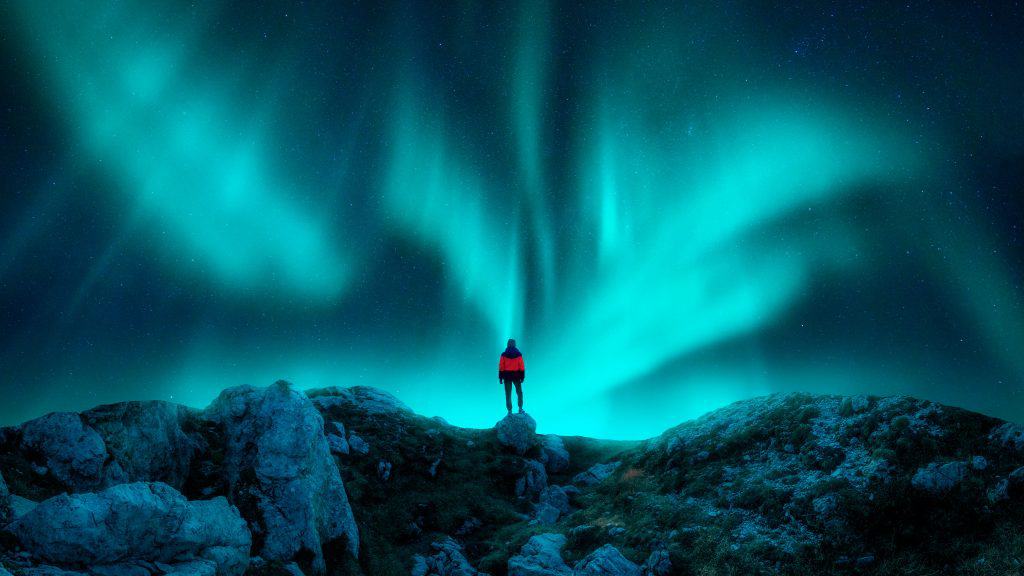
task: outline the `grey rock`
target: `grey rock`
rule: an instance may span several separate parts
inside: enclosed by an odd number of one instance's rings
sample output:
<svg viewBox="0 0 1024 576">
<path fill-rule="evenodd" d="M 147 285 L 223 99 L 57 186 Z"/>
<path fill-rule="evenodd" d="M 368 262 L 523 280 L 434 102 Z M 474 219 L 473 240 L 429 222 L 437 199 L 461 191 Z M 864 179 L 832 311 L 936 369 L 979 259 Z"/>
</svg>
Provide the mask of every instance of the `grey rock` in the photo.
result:
<svg viewBox="0 0 1024 576">
<path fill-rule="evenodd" d="M 344 438 L 335 434 L 330 434 L 326 436 L 330 452 L 334 454 L 347 455 L 350 453 L 350 446 L 347 440 Z"/>
<path fill-rule="evenodd" d="M 113 565 L 95 566 L 89 567 L 90 576 L 150 576 L 150 571 L 140 565 L 127 563 L 122 563 Z M 204 562 L 206 570 L 201 573 L 213 576 L 215 573 L 215 566 L 209 562 Z M 189 562 L 190 565 L 195 562 Z"/>
<path fill-rule="evenodd" d="M 348 438 L 348 443 L 352 452 L 358 454 L 366 456 L 369 452 L 370 448 L 369 444 L 354 432 L 350 432 Z"/>
<path fill-rule="evenodd" d="M 610 476 L 619 467 L 620 462 L 616 461 L 614 462 L 602 463 L 596 464 L 587 470 L 576 475 L 573 479 L 573 483 L 582 486 L 593 486 L 603 481 Z"/>
<path fill-rule="evenodd" d="M 612 544 L 605 544 L 587 556 L 575 565 L 573 576 L 641 576 L 641 568 L 626 558 Z"/>
<path fill-rule="evenodd" d="M 13 519 L 14 515 L 11 504 L 10 494 L 7 486 L 2 474 L 0 474 L 0 527 L 6 526 L 9 521 Z"/>
<path fill-rule="evenodd" d="M 392 468 L 392 463 L 386 460 L 382 460 L 378 462 L 378 475 L 383 481 L 387 481 L 390 479 Z"/>
<path fill-rule="evenodd" d="M 12 576 L 10 572 L 6 570 L 6 569 L 1 563 L 0 566 L 0 576 Z"/>
<path fill-rule="evenodd" d="M 838 508 L 838 499 L 837 495 L 833 493 L 829 493 L 815 498 L 812 501 L 812 508 L 817 515 L 822 516 L 828 516 Z"/>
<path fill-rule="evenodd" d="M 97 431 L 84 424 L 79 414 L 63 412 L 49 414 L 25 423 L 21 428 L 21 448 L 24 453 L 40 455 L 47 471 L 69 491 L 76 492 L 94 490 L 122 482 L 126 479 L 123 471 L 116 462 L 108 464 L 108 455 L 104 441 Z"/>
<path fill-rule="evenodd" d="M 76 571 L 68 571 L 51 566 L 36 566 L 19 570 L 19 576 L 85 576 L 87 575 Z"/>
<path fill-rule="evenodd" d="M 291 389 L 287 383 L 279 382 L 267 388 L 237 387 L 224 390 L 202 416 L 219 427 L 224 438 L 224 470 L 229 492 L 249 524 L 257 542 L 263 542 L 254 553 L 268 560 L 308 562 L 307 569 L 317 574 L 326 571 L 321 545 L 344 538 L 352 556 L 358 555 L 358 532 L 339 471 L 328 447 L 322 418 L 304 394 Z"/>
<path fill-rule="evenodd" d="M 416 555 L 413 560 L 412 576 L 488 576 L 484 573 L 480 572 L 473 568 L 465 557 L 461 546 L 453 538 L 447 537 L 440 541 L 432 543 L 433 554 L 428 556 Z"/>
<path fill-rule="evenodd" d="M 867 554 L 857 558 L 855 562 L 855 566 L 859 569 L 863 569 L 867 568 L 871 566 L 875 563 L 875 556 L 871 554 Z"/>
<path fill-rule="evenodd" d="M 193 561 L 180 563 L 171 567 L 164 572 L 164 576 L 214 576 L 216 573 L 216 566 L 213 562 L 206 560 L 197 560 Z"/>
<path fill-rule="evenodd" d="M 672 565 L 669 554 L 666 550 L 661 549 L 652 552 L 641 567 L 641 572 L 643 576 L 669 576 L 672 572 Z"/>
<path fill-rule="evenodd" d="M 464 521 L 460 527 L 455 532 L 456 536 L 464 536 L 472 533 L 483 526 L 483 522 L 475 517 L 470 517 Z"/>
<path fill-rule="evenodd" d="M 1001 479 L 996 484 L 996 485 L 987 492 L 988 500 L 992 503 L 996 503 L 1008 499 L 1009 495 L 1009 484 L 1008 479 Z"/>
<path fill-rule="evenodd" d="M 307 392 L 313 403 L 319 410 L 327 410 L 337 407 L 356 409 L 366 413 L 376 415 L 402 413 L 412 413 L 411 409 L 394 396 L 376 388 L 360 386 L 348 387 L 331 387 L 313 390 Z"/>
<path fill-rule="evenodd" d="M 966 477 L 967 467 L 964 462 L 949 462 L 944 464 L 932 463 L 923 468 L 919 468 L 912 479 L 912 485 L 916 488 L 932 494 L 940 495 L 950 491 Z"/>
<path fill-rule="evenodd" d="M 545 503 L 537 504 L 534 514 L 536 523 L 543 525 L 552 525 L 556 523 L 561 514 L 561 513 L 557 508 Z"/>
<path fill-rule="evenodd" d="M 285 572 L 292 576 L 304 576 L 304 574 L 297 564 L 293 562 L 286 564 L 283 568 Z"/>
<path fill-rule="evenodd" d="M 551 485 L 543 489 L 540 494 L 538 502 L 542 505 L 545 504 L 551 506 L 563 514 L 568 513 L 570 509 L 569 497 L 565 490 L 561 487 L 556 485 Z"/>
<path fill-rule="evenodd" d="M 540 436 L 541 454 L 541 460 L 549 473 L 558 473 L 567 469 L 570 461 L 570 457 L 568 452 L 561 437 L 549 434 Z"/>
<path fill-rule="evenodd" d="M 987 469 L 988 465 L 988 460 L 983 456 L 978 455 L 971 458 L 971 468 L 979 471 Z"/>
<path fill-rule="evenodd" d="M 535 460 L 525 460 L 523 474 L 517 481 L 516 486 L 516 496 L 523 498 L 527 498 L 531 500 L 538 496 L 547 486 L 547 475 L 544 466 L 539 462 Z"/>
<path fill-rule="evenodd" d="M 536 444 L 536 421 L 529 415 L 525 413 L 516 413 L 507 415 L 495 425 L 498 440 L 502 445 L 520 455 L 524 455 L 528 451 Z"/>
<path fill-rule="evenodd" d="M 39 504 L 31 500 L 12 494 L 10 497 L 10 509 L 12 514 L 9 520 L 12 521 L 25 515 L 33 510 Z"/>
<path fill-rule="evenodd" d="M 855 413 L 860 413 L 864 412 L 868 410 L 870 406 L 870 400 L 867 396 L 863 395 L 859 395 L 851 398 L 851 407 Z"/>
<path fill-rule="evenodd" d="M 508 562 L 508 576 L 571 576 L 572 572 L 561 557 L 561 551 L 566 543 L 566 537 L 560 534 L 549 533 L 532 536 L 523 546 L 518 553 L 510 558 Z"/>
<path fill-rule="evenodd" d="M 158 562 L 173 564 L 198 558 L 214 562 L 217 576 L 239 576 L 247 569 L 251 542 L 249 532 L 236 509 L 222 497 L 207 501 L 188 501 L 174 489 L 162 483 L 134 483 L 115 486 L 98 493 L 64 494 L 47 500 L 9 526 L 6 531 L 39 563 L 61 567 L 92 566 L 110 566 L 141 562 Z"/>
<path fill-rule="evenodd" d="M 1024 449 L 1024 425 L 1007 422 L 991 430 L 989 435 L 989 439 L 1000 447 L 1009 448 L 1020 451 Z"/>
<path fill-rule="evenodd" d="M 181 491 L 189 472 L 190 466 L 198 447 L 198 442 L 185 433 L 182 426 L 186 419 L 194 416 L 189 408 L 162 401 L 142 402 L 127 402 L 98 407 L 83 413 L 82 420 L 102 437 L 107 452 L 117 462 L 124 474 L 123 481 L 130 482 L 144 481 L 165 483 Z"/>
</svg>

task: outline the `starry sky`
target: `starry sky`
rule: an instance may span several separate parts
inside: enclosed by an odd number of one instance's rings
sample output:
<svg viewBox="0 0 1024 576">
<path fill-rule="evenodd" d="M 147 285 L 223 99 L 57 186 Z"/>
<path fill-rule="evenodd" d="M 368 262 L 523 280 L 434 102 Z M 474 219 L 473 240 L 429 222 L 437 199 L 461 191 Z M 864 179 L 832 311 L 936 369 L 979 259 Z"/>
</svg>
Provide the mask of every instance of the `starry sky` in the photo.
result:
<svg viewBox="0 0 1024 576">
<path fill-rule="evenodd" d="M 418 411 L 463 426 L 489 426 L 505 412 L 495 364 L 507 338 L 516 337 L 527 362 L 526 406 L 546 432 L 638 439 L 735 400 L 773 392 L 910 394 L 1024 422 L 1024 73 L 1024 10 L 1020 3 L 828 2 L 337 2 L 14 2 L 0 4 L 0 170 L 0 425 L 44 414 L 130 399 L 164 399 L 202 407 L 224 387 L 288 379 L 298 388 L 369 385 L 393 392 Z"/>
</svg>

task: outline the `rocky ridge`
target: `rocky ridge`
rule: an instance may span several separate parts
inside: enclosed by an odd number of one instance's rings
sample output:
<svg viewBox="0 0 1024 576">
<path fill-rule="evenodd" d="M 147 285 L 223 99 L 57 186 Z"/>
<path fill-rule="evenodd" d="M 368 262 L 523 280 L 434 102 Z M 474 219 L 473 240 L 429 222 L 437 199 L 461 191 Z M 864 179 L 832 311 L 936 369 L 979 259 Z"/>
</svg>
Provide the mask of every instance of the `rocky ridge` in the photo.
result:
<svg viewBox="0 0 1024 576">
<path fill-rule="evenodd" d="M 463 429 L 417 415 L 391 395 L 368 387 L 330 388 L 300 392 L 281 382 L 266 388 L 228 388 L 204 411 L 162 402 L 127 402 L 76 413 L 54 413 L 0 432 L 0 575 L 134 575 L 412 574 L 416 576 L 534 576 L 714 574 L 1003 574 L 1019 572 L 1024 540 L 1024 429 L 1015 424 L 912 398 L 778 395 L 735 403 L 643 442 L 614 442 L 536 434 L 536 422 L 527 414 L 511 414 L 488 430 Z"/>
</svg>

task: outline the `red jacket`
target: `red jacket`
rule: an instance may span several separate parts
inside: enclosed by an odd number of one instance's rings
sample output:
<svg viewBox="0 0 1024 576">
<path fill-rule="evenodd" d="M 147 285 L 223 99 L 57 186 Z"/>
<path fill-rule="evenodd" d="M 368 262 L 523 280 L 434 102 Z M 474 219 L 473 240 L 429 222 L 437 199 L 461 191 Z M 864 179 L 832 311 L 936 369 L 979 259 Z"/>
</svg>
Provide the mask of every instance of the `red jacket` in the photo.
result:
<svg viewBox="0 0 1024 576">
<path fill-rule="evenodd" d="M 499 357 L 498 376 L 499 380 L 510 380 L 516 382 L 522 382 L 525 378 L 525 365 L 524 360 L 520 352 L 514 348 L 509 348 Z"/>
</svg>

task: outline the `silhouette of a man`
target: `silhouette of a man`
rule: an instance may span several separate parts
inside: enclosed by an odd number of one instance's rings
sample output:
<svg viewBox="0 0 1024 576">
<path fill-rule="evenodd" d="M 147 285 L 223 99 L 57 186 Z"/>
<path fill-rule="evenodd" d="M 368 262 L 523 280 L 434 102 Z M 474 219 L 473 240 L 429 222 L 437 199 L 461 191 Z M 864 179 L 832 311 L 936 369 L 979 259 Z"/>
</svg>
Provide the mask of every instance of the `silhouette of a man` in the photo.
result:
<svg viewBox="0 0 1024 576">
<path fill-rule="evenodd" d="M 525 365 L 521 352 L 517 349 L 515 339 L 509 339 L 505 350 L 500 356 L 498 368 L 498 377 L 500 382 L 504 384 L 507 412 L 512 413 L 511 390 L 514 383 L 517 395 L 519 412 L 523 414 L 523 397 L 522 384 L 525 378 Z"/>
</svg>

